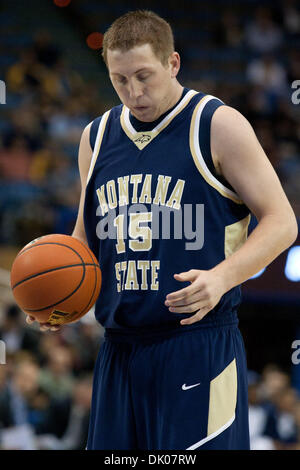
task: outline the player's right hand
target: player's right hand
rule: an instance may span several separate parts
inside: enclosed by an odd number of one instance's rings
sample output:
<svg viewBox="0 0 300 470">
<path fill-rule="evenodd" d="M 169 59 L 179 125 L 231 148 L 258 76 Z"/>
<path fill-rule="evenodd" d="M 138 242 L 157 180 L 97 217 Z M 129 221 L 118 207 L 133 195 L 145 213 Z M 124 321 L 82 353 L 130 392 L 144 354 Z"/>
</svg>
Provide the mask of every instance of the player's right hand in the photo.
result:
<svg viewBox="0 0 300 470">
<path fill-rule="evenodd" d="M 50 329 L 52 331 L 57 331 L 62 327 L 58 326 L 54 326 L 49 323 L 39 323 L 40 327 L 40 331 L 46 331 Z M 36 321 L 33 316 L 27 315 L 26 318 L 26 322 L 29 324 L 31 324 Z"/>
</svg>

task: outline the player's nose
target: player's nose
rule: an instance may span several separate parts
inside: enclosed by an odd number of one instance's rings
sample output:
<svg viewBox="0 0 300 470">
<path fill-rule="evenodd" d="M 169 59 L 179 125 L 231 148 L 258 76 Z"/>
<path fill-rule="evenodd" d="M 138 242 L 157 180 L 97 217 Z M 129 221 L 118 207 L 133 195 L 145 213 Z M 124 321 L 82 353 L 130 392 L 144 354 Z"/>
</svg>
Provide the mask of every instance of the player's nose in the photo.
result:
<svg viewBox="0 0 300 470">
<path fill-rule="evenodd" d="M 143 92 L 141 84 L 137 83 L 133 83 L 129 84 L 129 92 L 130 98 L 131 100 L 135 100 L 143 95 Z"/>
</svg>

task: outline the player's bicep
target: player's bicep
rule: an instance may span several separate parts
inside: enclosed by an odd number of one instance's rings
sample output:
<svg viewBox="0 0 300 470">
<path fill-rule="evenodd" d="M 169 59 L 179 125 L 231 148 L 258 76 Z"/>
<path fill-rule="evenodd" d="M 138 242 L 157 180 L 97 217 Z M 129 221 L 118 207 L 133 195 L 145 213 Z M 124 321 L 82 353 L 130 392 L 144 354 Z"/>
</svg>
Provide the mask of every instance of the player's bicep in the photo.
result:
<svg viewBox="0 0 300 470">
<path fill-rule="evenodd" d="M 86 234 L 85 232 L 83 216 L 84 203 L 85 195 L 83 191 L 82 190 L 81 194 L 79 206 L 78 213 L 74 229 L 72 235 L 73 236 L 80 239 L 82 241 L 87 244 Z"/>
<path fill-rule="evenodd" d="M 239 112 L 232 108 L 225 106 L 221 106 L 215 113 L 212 120 L 211 137 L 211 142 L 212 152 L 216 157 L 219 163 L 222 174 L 259 221 L 264 215 L 287 213 L 294 214 L 284 192 L 278 177 L 258 140 L 250 124 Z"/>
<path fill-rule="evenodd" d="M 90 130 L 92 123 L 89 123 L 85 128 L 82 134 L 79 147 L 78 160 L 81 183 L 82 188 L 86 189 L 85 188 L 87 181 L 88 174 L 91 162 L 92 156 L 93 151 L 90 144 Z"/>
<path fill-rule="evenodd" d="M 90 138 L 89 140 L 91 123 L 84 129 L 82 134 L 80 143 L 79 148 L 78 161 L 79 169 L 81 184 L 81 193 L 78 212 L 76 223 L 73 231 L 72 235 L 78 238 L 87 243 L 85 230 L 84 225 L 83 214 L 85 198 L 85 192 L 87 181 L 88 174 L 91 162 L 92 154 L 92 149 L 90 145 Z"/>
</svg>

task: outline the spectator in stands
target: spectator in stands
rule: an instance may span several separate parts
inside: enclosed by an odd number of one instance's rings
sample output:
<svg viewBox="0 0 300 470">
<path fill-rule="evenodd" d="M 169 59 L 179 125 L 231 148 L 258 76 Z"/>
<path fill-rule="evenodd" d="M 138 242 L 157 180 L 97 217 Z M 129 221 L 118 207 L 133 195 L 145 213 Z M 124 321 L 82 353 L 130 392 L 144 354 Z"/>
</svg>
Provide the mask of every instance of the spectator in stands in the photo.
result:
<svg viewBox="0 0 300 470">
<path fill-rule="evenodd" d="M 21 52 L 19 60 L 15 62 L 12 66 L 8 68 L 6 75 L 6 80 L 8 88 L 15 93 L 22 95 L 35 91 L 40 86 L 43 70 L 39 63 L 37 62 L 35 53 L 33 49 L 30 48 L 26 48 Z"/>
<path fill-rule="evenodd" d="M 17 135 L 12 135 L 11 138 L 6 140 L 6 146 L 0 150 L 0 179 L 8 181 L 22 181 L 24 182 L 29 180 L 29 172 L 31 163 L 32 155 L 29 149 L 26 141 L 23 136 Z"/>
<path fill-rule="evenodd" d="M 274 56 L 270 54 L 267 54 L 249 63 L 246 71 L 248 79 L 251 84 L 257 85 L 263 88 L 266 93 L 280 96 L 284 95 L 285 96 L 287 95 L 288 87 L 285 70 L 283 66 L 276 60 Z"/>
<path fill-rule="evenodd" d="M 81 104 L 79 98 L 73 97 L 67 101 L 66 106 L 62 109 L 58 109 L 58 112 L 52 115 L 49 121 L 49 135 L 54 138 L 67 143 L 74 143 L 78 144 L 82 130 L 89 122 L 89 118 L 86 114 L 86 110 L 81 109 Z"/>
<path fill-rule="evenodd" d="M 239 17 L 235 11 L 231 9 L 226 9 L 221 15 L 215 30 L 214 37 L 214 41 L 217 47 L 240 47 L 243 42 L 244 36 Z"/>
<path fill-rule="evenodd" d="M 35 33 L 33 45 L 33 49 L 36 58 L 39 63 L 49 68 L 55 66 L 60 58 L 62 53 L 60 49 L 55 42 L 51 36 L 48 30 L 40 29 Z"/>
<path fill-rule="evenodd" d="M 66 450 L 80 450 L 85 449 L 88 431 L 92 390 L 92 376 L 88 375 L 84 375 L 79 377 L 75 382 L 72 391 L 72 396 L 64 399 L 53 399 L 48 411 L 47 417 L 44 422 L 40 427 L 38 431 L 38 435 L 35 440 L 37 449 Z"/>
<path fill-rule="evenodd" d="M 30 403 L 32 399 L 39 390 L 38 378 L 39 374 L 39 367 L 35 362 L 25 359 L 24 361 L 16 362 L 13 369 L 11 378 L 8 379 L 5 385 L 0 392 L 0 428 L 6 428 L 16 426 L 20 426 L 26 424 L 30 424 Z"/>
<path fill-rule="evenodd" d="M 47 362 L 39 374 L 39 383 L 42 389 L 49 395 L 51 399 L 64 398 L 70 397 L 74 384 L 73 368 L 74 364 L 73 351 L 72 353 L 71 347 L 61 345 L 63 346 L 58 346 L 48 352 Z"/>
<path fill-rule="evenodd" d="M 296 409 L 299 404 L 299 399 L 295 390 L 291 387 L 285 387 L 287 388 L 280 389 L 275 393 L 272 400 L 275 406 L 276 428 L 278 435 L 278 449 L 288 449 L 289 446 L 293 446 L 300 442 L 298 440 L 298 429 L 296 417 Z"/>
<path fill-rule="evenodd" d="M 94 318 L 88 321 L 84 316 L 79 323 L 75 325 L 72 331 L 73 335 L 72 339 L 69 334 L 69 342 L 75 347 L 76 353 L 76 371 L 84 370 L 92 372 L 94 368 L 96 358 L 100 343 L 103 339 L 103 330 L 98 323 L 96 323 Z"/>
<path fill-rule="evenodd" d="M 297 428 L 297 432 L 298 438 L 297 443 L 295 447 L 296 450 L 300 450 L 300 401 L 299 398 L 296 404 L 295 411 L 295 417 Z"/>
<path fill-rule="evenodd" d="M 270 8 L 263 6 L 258 6 L 255 12 L 254 20 L 246 27 L 246 35 L 245 37 L 247 46 L 254 52 L 261 54 L 277 51 L 283 43 L 283 35 L 281 30 L 274 22 Z"/>
<path fill-rule="evenodd" d="M 276 427 L 275 408 L 271 403 L 263 399 L 261 391 L 261 377 L 253 371 L 249 371 L 248 378 L 249 417 L 250 445 L 251 450 L 276 450 L 276 442 L 278 439 L 278 435 Z"/>
<path fill-rule="evenodd" d="M 263 399 L 267 400 L 272 402 L 274 398 L 280 391 L 285 390 L 290 386 L 290 378 L 288 374 L 275 364 L 269 364 L 264 367 L 262 372 L 262 376 L 261 391 Z"/>
<path fill-rule="evenodd" d="M 17 305 L 14 304 L 7 306 L 4 312 L 0 329 L 0 339 L 4 341 L 6 346 L 6 351 L 9 355 L 21 350 L 30 352 L 34 355 L 38 354 L 39 346 L 40 333 L 32 328 L 28 327 L 28 325 L 25 321 L 25 315 L 21 311 Z"/>
<path fill-rule="evenodd" d="M 3 364 L 1 364 L 0 367 L 0 396 L 3 389 L 5 388 L 7 379 L 8 372 L 8 368 L 7 367 L 3 367 Z"/>
<path fill-rule="evenodd" d="M 300 37 L 300 19 L 299 2 L 296 0 L 285 0 L 280 3 L 280 15 L 281 23 L 284 29 L 288 34 L 291 39 L 295 39 Z"/>
<path fill-rule="evenodd" d="M 63 329 L 59 331 L 54 335 L 42 334 L 41 337 L 39 345 L 39 363 L 40 363 L 42 367 L 47 367 L 51 351 L 56 350 L 58 347 L 66 345 L 62 338 L 63 330 Z"/>
</svg>

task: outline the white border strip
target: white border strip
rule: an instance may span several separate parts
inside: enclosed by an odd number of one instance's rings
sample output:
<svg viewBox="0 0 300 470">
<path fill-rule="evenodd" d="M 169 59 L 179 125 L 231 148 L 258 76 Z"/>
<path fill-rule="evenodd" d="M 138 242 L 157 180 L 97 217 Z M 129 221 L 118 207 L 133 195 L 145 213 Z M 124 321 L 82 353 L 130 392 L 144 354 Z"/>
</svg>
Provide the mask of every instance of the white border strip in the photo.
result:
<svg viewBox="0 0 300 470">
<path fill-rule="evenodd" d="M 223 185 L 209 170 L 204 160 L 200 149 L 199 140 L 199 132 L 200 120 L 203 110 L 207 103 L 213 99 L 219 99 L 211 95 L 207 95 L 202 101 L 197 112 L 195 120 L 194 133 L 194 139 L 193 143 L 196 154 L 198 161 L 204 172 L 209 179 L 213 181 L 213 183 L 227 194 L 232 197 L 236 199 L 240 200 L 239 196 L 228 188 Z"/>
<path fill-rule="evenodd" d="M 205 438 L 199 441 L 186 449 L 187 450 L 194 450 L 201 446 L 207 442 L 214 438 L 220 434 L 225 430 L 234 422 L 235 418 L 235 413 L 232 418 L 220 428 L 216 431 Z"/>
<path fill-rule="evenodd" d="M 193 90 L 190 90 L 178 104 L 173 110 L 173 111 L 168 114 L 155 128 L 150 131 L 153 132 L 159 132 L 160 128 L 177 113 L 179 108 L 185 105 L 186 102 L 191 99 L 193 95 L 197 94 L 197 92 Z M 137 134 L 139 132 L 134 129 L 134 128 L 131 123 L 129 117 L 129 110 L 130 109 L 125 106 L 124 119 L 124 121 L 128 130 L 133 134 Z"/>
<path fill-rule="evenodd" d="M 127 128 L 127 129 L 131 134 L 135 135 L 137 132 L 132 125 L 129 118 L 129 108 L 127 108 L 124 104 L 125 109 L 124 110 L 124 122 Z"/>
<path fill-rule="evenodd" d="M 100 148 L 98 148 L 103 128 L 106 124 L 108 115 L 110 111 L 110 110 L 106 112 L 105 112 L 101 118 L 100 124 L 99 125 L 97 134 L 95 142 L 94 149 L 92 156 L 90 165 L 87 180 L 87 184 L 89 180 L 93 171 Z"/>
</svg>

